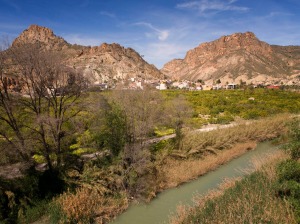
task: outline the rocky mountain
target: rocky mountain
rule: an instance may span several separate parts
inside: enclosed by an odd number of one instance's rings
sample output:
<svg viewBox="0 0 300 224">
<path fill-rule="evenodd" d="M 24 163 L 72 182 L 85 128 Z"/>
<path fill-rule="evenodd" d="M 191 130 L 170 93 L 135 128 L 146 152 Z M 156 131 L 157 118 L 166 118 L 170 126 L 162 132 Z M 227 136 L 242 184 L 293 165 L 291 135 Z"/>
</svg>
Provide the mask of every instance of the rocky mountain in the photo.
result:
<svg viewBox="0 0 300 224">
<path fill-rule="evenodd" d="M 95 83 L 99 83 L 107 81 L 111 81 L 115 80 L 115 82 L 122 81 L 128 78 L 137 77 L 152 79 L 150 78 L 159 78 L 163 77 L 162 73 L 153 65 L 148 64 L 136 51 L 131 48 L 126 48 L 116 43 L 110 44 L 104 43 L 99 46 L 90 47 L 70 44 L 66 42 L 63 38 L 56 36 L 51 29 L 32 24 L 28 29 L 25 30 L 13 41 L 12 46 L 29 43 L 39 43 L 43 47 L 49 50 L 60 51 L 66 56 L 66 61 L 69 66 L 78 69 L 82 69 L 88 78 Z"/>
<path fill-rule="evenodd" d="M 250 31 L 245 33 L 236 33 L 228 36 L 224 36 L 214 41 L 201 44 L 197 47 L 188 51 L 184 59 L 175 59 L 165 64 L 161 71 L 164 74 L 177 79 L 183 79 L 196 81 L 200 79 L 208 83 L 212 83 L 220 78 L 221 83 L 232 82 L 238 83 L 241 80 L 251 83 L 270 83 L 274 84 L 278 83 L 292 84 L 294 81 L 299 83 L 300 73 L 300 46 L 278 46 L 270 45 L 260 40 Z"/>
<path fill-rule="evenodd" d="M 32 44 L 39 43 L 49 50 L 49 49 L 60 50 L 68 48 L 70 45 L 62 38 L 55 35 L 51 29 L 44 27 L 43 27 L 36 25 L 32 25 L 27 29 L 25 30 L 13 41 L 12 46 L 15 46 L 24 44 L 28 43 Z"/>
</svg>

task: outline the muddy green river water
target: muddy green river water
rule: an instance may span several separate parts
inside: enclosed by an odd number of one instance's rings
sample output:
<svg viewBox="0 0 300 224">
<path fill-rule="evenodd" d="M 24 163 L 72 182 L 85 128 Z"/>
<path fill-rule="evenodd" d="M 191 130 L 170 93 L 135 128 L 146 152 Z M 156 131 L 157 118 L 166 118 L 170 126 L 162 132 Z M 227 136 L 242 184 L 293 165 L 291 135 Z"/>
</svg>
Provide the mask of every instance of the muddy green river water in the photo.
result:
<svg viewBox="0 0 300 224">
<path fill-rule="evenodd" d="M 248 170 L 252 168 L 252 159 L 256 157 L 264 157 L 267 153 L 271 153 L 279 149 L 268 142 L 257 144 L 256 149 L 252 150 L 222 166 L 215 170 L 188 183 L 183 184 L 176 188 L 170 189 L 158 194 L 156 198 L 147 204 L 130 205 L 129 209 L 115 219 L 111 224 L 152 224 L 167 223 L 169 216 L 176 211 L 176 207 L 180 204 L 193 205 L 193 197 L 197 194 L 205 194 L 210 190 L 216 188 L 221 183 L 224 178 L 231 178 L 245 175 L 245 170 Z"/>
</svg>

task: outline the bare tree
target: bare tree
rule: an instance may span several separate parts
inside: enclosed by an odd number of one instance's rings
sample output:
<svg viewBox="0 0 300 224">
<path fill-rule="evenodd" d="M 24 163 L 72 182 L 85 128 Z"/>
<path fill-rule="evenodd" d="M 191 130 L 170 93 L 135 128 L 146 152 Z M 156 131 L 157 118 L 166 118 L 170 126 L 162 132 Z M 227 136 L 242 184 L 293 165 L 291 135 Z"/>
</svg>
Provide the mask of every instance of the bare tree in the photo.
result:
<svg viewBox="0 0 300 224">
<path fill-rule="evenodd" d="M 64 141 L 67 135 L 68 126 L 73 118 L 78 114 L 80 110 L 76 105 L 83 89 L 86 85 L 85 80 L 80 72 L 75 71 L 61 63 L 64 61 L 62 56 L 56 53 L 44 50 L 37 44 L 28 44 L 22 46 L 12 47 L 5 51 L 1 51 L 3 69 L 1 70 L 0 107 L 2 111 L 0 117 L 1 122 L 5 124 L 6 130 L 1 129 L 0 134 L 19 154 L 25 160 L 29 160 L 32 148 L 36 152 L 40 152 L 46 160 L 50 170 L 59 167 L 63 164 L 63 149 L 65 148 Z M 15 74 L 21 86 L 21 93 L 17 93 L 10 91 L 5 77 Z"/>
<path fill-rule="evenodd" d="M 30 157 L 26 148 L 25 137 L 22 131 L 23 127 L 19 121 L 19 117 L 21 116 L 18 98 L 20 97 L 18 95 L 14 96 L 11 93 L 9 87 L 7 71 L 9 70 L 8 65 L 9 61 L 8 52 L 4 50 L 9 46 L 5 43 L 1 46 L 0 57 L 0 116 L 0 120 L 1 124 L 0 129 L 0 134 L 2 141 L 2 149 L 5 149 L 6 153 L 8 152 L 12 153 L 12 151 L 16 154 L 15 157 L 19 157 L 27 161 L 31 158 Z"/>
<path fill-rule="evenodd" d="M 122 141 L 123 150 L 121 152 L 122 160 L 124 171 L 123 175 L 125 184 L 130 194 L 135 196 L 149 191 L 150 190 L 145 190 L 154 186 L 155 178 L 155 165 L 151 162 L 152 157 L 151 153 L 145 143 L 153 131 L 155 127 L 160 121 L 162 113 L 162 109 L 161 105 L 162 101 L 162 96 L 156 91 L 125 91 L 116 91 L 110 100 L 112 105 L 118 105 L 118 107 L 114 106 L 115 115 L 118 115 L 120 119 L 123 123 L 123 127 L 115 126 L 118 129 L 122 128 L 122 132 L 124 135 L 124 141 Z"/>
<path fill-rule="evenodd" d="M 127 131 L 126 129 L 127 138 L 126 142 L 130 144 L 137 144 L 143 145 L 145 141 L 153 131 L 154 127 L 158 124 L 162 114 L 162 109 L 161 105 L 162 101 L 162 97 L 159 92 L 150 90 L 146 91 L 137 90 L 131 91 L 126 90 L 124 91 L 115 91 L 112 97 L 112 101 L 119 105 L 123 111 L 125 115 L 126 119 L 126 123 Z"/>
<path fill-rule="evenodd" d="M 175 132 L 176 136 L 175 141 L 175 147 L 179 150 L 182 146 L 183 132 L 182 130 L 186 121 L 191 117 L 193 113 L 193 109 L 192 108 L 183 95 L 179 95 L 179 96 L 175 98 L 170 101 L 168 107 L 167 105 L 166 114 L 168 115 L 166 120 L 175 128 Z"/>
</svg>

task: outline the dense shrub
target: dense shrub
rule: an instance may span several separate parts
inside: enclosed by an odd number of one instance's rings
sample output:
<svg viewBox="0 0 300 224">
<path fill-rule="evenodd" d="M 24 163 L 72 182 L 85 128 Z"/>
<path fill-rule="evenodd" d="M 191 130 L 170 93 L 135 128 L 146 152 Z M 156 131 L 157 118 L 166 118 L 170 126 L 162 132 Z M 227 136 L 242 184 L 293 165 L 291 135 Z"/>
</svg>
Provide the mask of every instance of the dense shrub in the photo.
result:
<svg viewBox="0 0 300 224">
<path fill-rule="evenodd" d="M 290 126 L 289 137 L 289 142 L 285 147 L 285 148 L 289 153 L 291 156 L 291 158 L 295 160 L 300 159 L 300 120 L 296 118 L 296 119 L 291 122 L 290 121 L 289 128 Z"/>
<path fill-rule="evenodd" d="M 297 220 L 298 223 L 300 223 L 300 163 L 294 160 L 288 160 L 281 162 L 277 167 L 277 171 L 279 183 L 278 184 L 277 194 L 282 197 L 286 197 L 293 207 Z"/>
<path fill-rule="evenodd" d="M 292 180 L 300 183 L 300 163 L 296 161 L 292 160 L 288 160 L 283 162 L 278 165 L 277 169 L 279 180 L 279 181 L 283 182 L 284 181 L 292 181 Z"/>
</svg>

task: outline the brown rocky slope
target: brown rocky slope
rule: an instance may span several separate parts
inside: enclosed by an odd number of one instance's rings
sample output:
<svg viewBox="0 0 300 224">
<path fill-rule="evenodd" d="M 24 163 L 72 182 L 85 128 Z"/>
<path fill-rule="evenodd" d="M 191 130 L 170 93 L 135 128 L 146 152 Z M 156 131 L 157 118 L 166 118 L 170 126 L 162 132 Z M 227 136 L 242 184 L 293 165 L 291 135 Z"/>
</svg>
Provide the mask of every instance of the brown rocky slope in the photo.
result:
<svg viewBox="0 0 300 224">
<path fill-rule="evenodd" d="M 196 81 L 200 79 L 208 83 L 212 83 L 220 78 L 222 83 L 229 82 L 238 82 L 242 80 L 248 83 L 265 83 L 278 84 L 282 82 L 286 84 L 292 84 L 299 81 L 300 69 L 300 46 L 289 46 L 287 47 L 270 45 L 260 40 L 250 31 L 245 33 L 236 33 L 228 36 L 224 36 L 214 41 L 201 44 L 197 47 L 187 52 L 185 59 L 176 59 L 166 63 L 161 70 L 164 74 L 177 79 L 183 79 Z"/>
<path fill-rule="evenodd" d="M 134 77 L 148 78 L 161 78 L 162 74 L 156 67 L 147 63 L 136 51 L 131 48 L 126 48 L 116 43 L 110 44 L 104 43 L 99 46 L 89 47 L 69 44 L 62 38 L 57 36 L 48 28 L 35 25 L 31 25 L 30 27 L 22 32 L 20 36 L 15 39 L 12 46 L 16 46 L 20 44 L 33 43 L 38 43 L 43 47 L 50 50 L 61 51 L 66 56 L 67 64 L 72 67 L 83 70 L 86 76 L 88 76 L 94 83 L 98 83 L 112 80 L 119 81 Z"/>
</svg>

